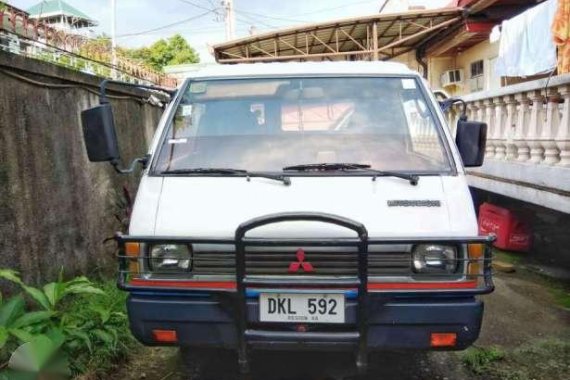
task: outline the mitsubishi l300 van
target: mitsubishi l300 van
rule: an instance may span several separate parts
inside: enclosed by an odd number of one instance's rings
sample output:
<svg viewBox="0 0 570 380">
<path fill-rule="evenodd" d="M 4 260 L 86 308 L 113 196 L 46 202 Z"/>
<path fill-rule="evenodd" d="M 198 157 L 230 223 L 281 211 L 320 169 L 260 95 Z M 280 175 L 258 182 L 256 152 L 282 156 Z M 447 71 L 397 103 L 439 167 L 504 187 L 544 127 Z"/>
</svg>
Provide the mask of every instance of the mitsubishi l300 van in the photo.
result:
<svg viewBox="0 0 570 380">
<path fill-rule="evenodd" d="M 449 127 L 438 103 L 419 74 L 400 64 L 372 62 L 322 62 L 215 66 L 196 72 L 173 92 L 147 156 L 134 160 L 144 164 L 128 235 L 116 235 L 120 246 L 119 286 L 129 293 L 128 310 L 132 332 L 143 344 L 217 348 L 235 350 L 242 373 L 249 372 L 251 350 L 335 350 L 353 353 L 358 370 L 365 372 L 370 351 L 401 349 L 426 350 L 463 350 L 478 338 L 484 305 L 476 296 L 492 292 L 490 237 L 479 237 L 473 204 L 463 166 L 481 166 L 485 149 L 486 125 L 461 118 L 456 126 Z M 120 173 L 119 152 L 111 108 L 102 85 L 101 105 L 82 113 L 87 151 L 91 161 L 110 161 Z M 458 99 L 449 99 L 444 105 L 451 106 Z"/>
</svg>

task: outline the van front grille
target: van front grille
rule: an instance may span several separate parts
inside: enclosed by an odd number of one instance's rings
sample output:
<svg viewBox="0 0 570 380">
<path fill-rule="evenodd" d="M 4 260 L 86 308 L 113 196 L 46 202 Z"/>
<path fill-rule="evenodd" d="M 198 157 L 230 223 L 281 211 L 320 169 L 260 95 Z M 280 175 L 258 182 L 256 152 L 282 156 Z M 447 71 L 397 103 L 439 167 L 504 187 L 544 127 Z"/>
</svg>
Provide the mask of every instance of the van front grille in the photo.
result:
<svg viewBox="0 0 570 380">
<path fill-rule="evenodd" d="M 293 274 L 297 275 L 318 276 L 356 276 L 358 264 L 357 252 L 334 252 L 312 251 L 308 249 L 304 251 L 304 262 L 310 263 L 314 271 L 309 273 L 305 272 L 302 267 Z M 299 262 L 295 250 L 273 250 L 267 251 L 246 252 L 246 275 L 274 275 L 279 276 L 291 274 L 288 269 L 291 263 Z M 407 252 L 368 252 L 368 266 L 369 276 L 408 276 L 411 272 L 411 253 Z M 193 260 L 193 274 L 200 275 L 235 274 L 235 257 L 233 252 L 194 251 Z"/>
</svg>

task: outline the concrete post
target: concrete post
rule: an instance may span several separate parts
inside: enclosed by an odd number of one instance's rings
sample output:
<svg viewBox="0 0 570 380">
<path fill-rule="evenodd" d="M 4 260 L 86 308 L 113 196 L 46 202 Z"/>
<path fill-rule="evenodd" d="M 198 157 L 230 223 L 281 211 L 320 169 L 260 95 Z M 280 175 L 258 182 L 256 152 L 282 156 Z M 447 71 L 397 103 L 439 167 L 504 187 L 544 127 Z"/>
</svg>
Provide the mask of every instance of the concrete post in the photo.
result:
<svg viewBox="0 0 570 380">
<path fill-rule="evenodd" d="M 570 167 L 570 85 L 566 85 L 559 88 L 558 91 L 563 99 L 564 101 L 561 120 L 559 125 L 558 132 L 555 139 L 557 147 L 560 151 L 560 160 L 558 163 L 559 166 Z"/>
</svg>

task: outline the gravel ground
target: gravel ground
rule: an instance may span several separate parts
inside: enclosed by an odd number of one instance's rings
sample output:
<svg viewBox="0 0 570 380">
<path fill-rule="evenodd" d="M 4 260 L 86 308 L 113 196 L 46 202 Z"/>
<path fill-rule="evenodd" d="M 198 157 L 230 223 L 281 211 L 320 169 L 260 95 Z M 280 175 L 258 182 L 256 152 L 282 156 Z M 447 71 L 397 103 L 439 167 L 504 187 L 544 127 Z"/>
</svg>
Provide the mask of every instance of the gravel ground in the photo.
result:
<svg viewBox="0 0 570 380">
<path fill-rule="evenodd" d="M 476 346 L 485 347 L 495 345 L 507 350 L 532 341 L 552 337 L 570 336 L 570 311 L 555 306 L 549 289 L 533 279 L 520 273 L 496 276 L 497 289 L 493 294 L 485 297 L 486 307 L 482 333 Z M 370 358 L 370 369 L 367 380 L 394 379 L 404 380 L 421 379 L 440 380 L 485 379 L 485 375 L 477 376 L 469 372 L 462 364 L 458 352 L 430 352 L 428 353 L 385 353 L 374 355 Z M 157 348 L 143 348 L 134 358 L 110 379 L 133 380 L 138 379 L 161 380 L 206 380 L 210 378 L 217 380 L 236 378 L 234 360 L 225 360 L 214 353 L 205 354 L 215 371 L 209 371 L 211 376 L 198 376 L 198 368 L 192 360 L 183 360 L 177 349 Z M 253 356 L 254 380 L 333 380 L 350 379 L 352 375 L 350 368 L 353 360 L 347 355 L 337 354 L 261 353 Z M 567 373 L 561 374 L 560 379 L 567 379 Z"/>
</svg>

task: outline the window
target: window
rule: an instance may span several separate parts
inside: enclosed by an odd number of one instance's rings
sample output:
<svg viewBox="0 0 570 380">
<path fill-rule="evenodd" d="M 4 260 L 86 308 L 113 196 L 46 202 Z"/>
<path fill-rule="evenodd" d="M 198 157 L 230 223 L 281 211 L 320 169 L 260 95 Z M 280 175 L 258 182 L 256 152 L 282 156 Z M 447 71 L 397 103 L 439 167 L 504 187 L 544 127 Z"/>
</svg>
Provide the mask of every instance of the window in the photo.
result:
<svg viewBox="0 0 570 380">
<path fill-rule="evenodd" d="M 483 60 L 481 60 L 471 63 L 471 78 L 479 77 L 484 75 L 484 64 Z"/>
<path fill-rule="evenodd" d="M 474 92 L 484 90 L 484 61 L 482 60 L 471 63 L 470 91 Z"/>
<path fill-rule="evenodd" d="M 162 142 L 156 167 L 156 171 L 209 167 L 281 172 L 283 167 L 300 164 L 328 162 L 345 162 L 365 164 L 381 170 L 395 170 L 419 172 L 445 172 L 449 170 L 449 164 L 436 122 L 415 80 L 407 78 L 306 78 L 209 80 L 190 83 Z"/>
</svg>

